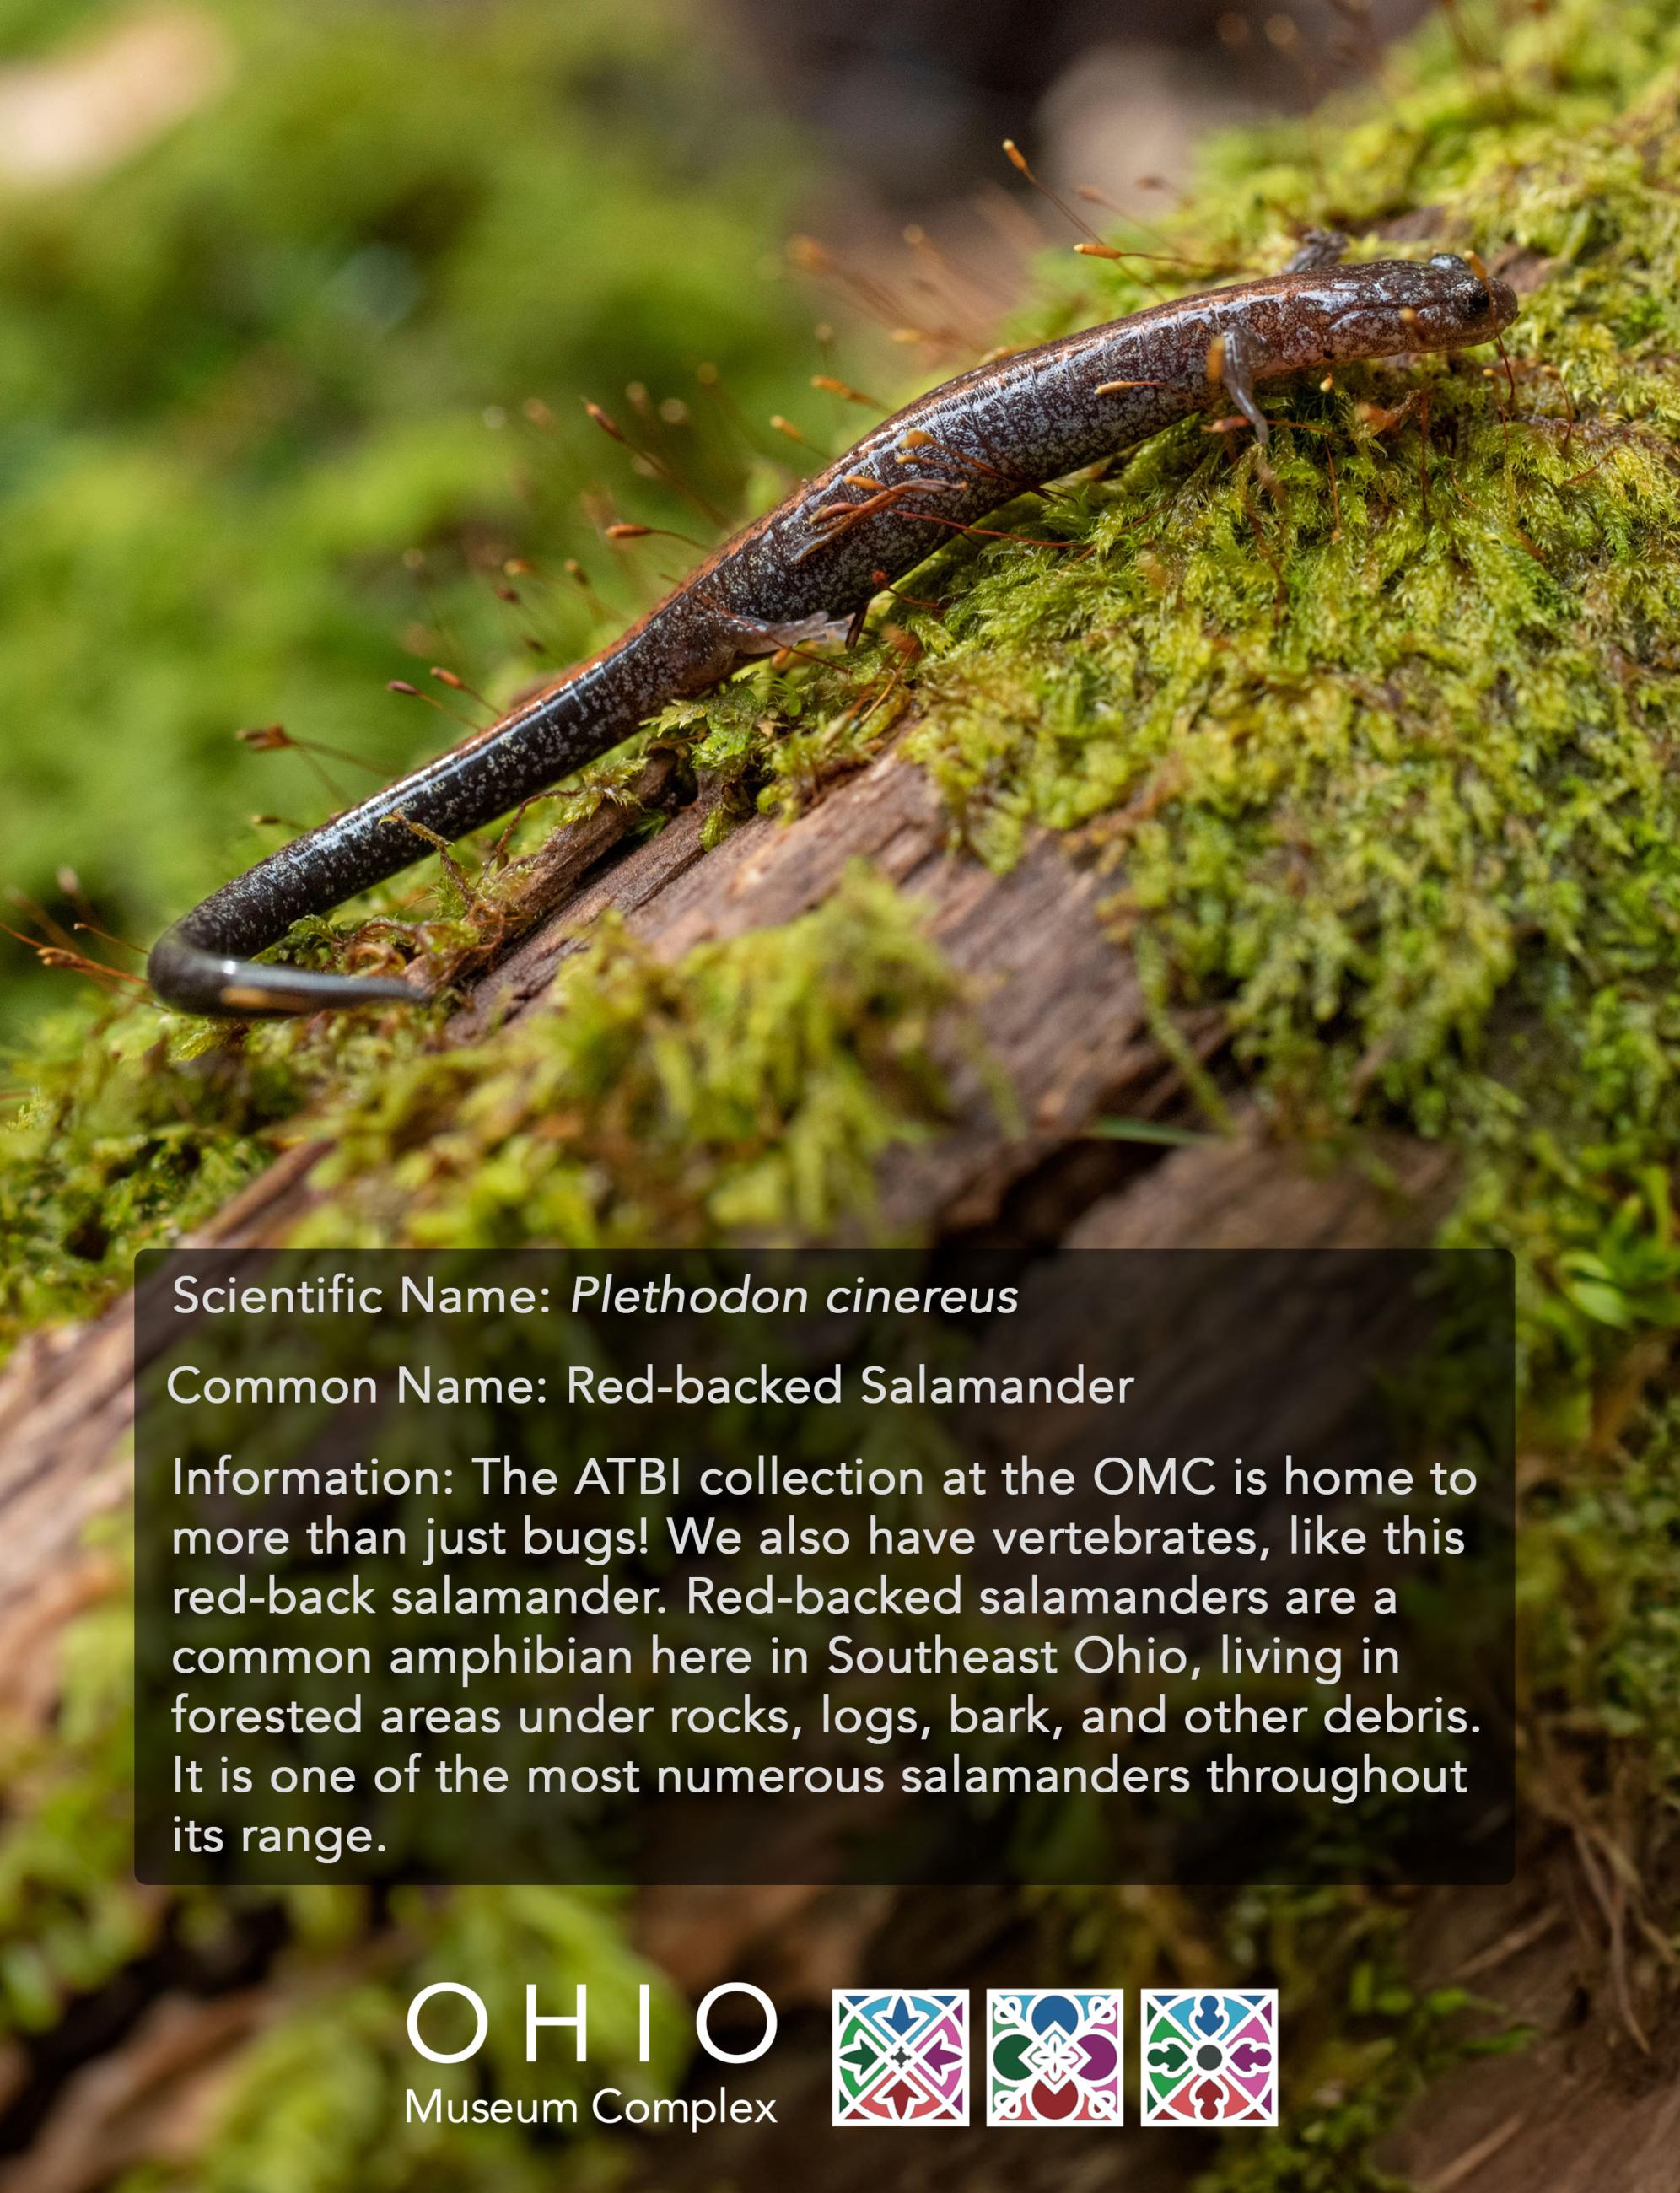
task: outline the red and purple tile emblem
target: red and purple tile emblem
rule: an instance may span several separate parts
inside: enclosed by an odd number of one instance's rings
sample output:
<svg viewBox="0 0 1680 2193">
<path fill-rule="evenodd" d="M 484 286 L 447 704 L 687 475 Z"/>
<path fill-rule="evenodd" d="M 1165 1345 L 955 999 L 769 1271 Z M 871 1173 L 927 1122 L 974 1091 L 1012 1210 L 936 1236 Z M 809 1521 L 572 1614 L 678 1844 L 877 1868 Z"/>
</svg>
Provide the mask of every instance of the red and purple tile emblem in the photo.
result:
<svg viewBox="0 0 1680 2193">
<path fill-rule="evenodd" d="M 1122 2075 L 1123 2030 L 1123 1999 L 1115 1991 L 993 1990 L 987 1991 L 987 2125 L 1026 2127 L 1118 2125 L 1123 2120 Z"/>
</svg>

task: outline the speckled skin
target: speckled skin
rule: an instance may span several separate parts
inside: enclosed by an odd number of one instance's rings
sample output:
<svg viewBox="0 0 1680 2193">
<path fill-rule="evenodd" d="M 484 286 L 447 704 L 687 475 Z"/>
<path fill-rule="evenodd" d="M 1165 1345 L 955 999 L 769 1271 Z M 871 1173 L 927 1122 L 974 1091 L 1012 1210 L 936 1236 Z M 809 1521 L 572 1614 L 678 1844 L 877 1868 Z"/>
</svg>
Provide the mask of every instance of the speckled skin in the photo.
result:
<svg viewBox="0 0 1680 2193">
<path fill-rule="evenodd" d="M 1251 390 L 1255 381 L 1357 359 L 1460 347 L 1490 340 L 1517 315 L 1512 291 L 1455 257 L 1340 266 L 1323 241 L 1286 273 L 1174 301 L 981 367 L 946 383 L 875 428 L 842 458 L 715 552 L 666 598 L 611 646 L 489 729 L 262 861 L 173 925 L 151 953 L 149 978 L 165 1002 L 197 1013 L 252 1017 L 418 997 L 411 985 L 254 963 L 247 956 L 277 943 L 298 918 L 325 911 L 425 856 L 429 846 L 400 816 L 449 841 L 488 823 L 620 742 L 667 701 L 712 686 L 741 663 L 860 610 L 878 590 L 877 572 L 900 576 L 950 537 L 949 526 L 974 524 L 1014 495 L 1089 465 L 1214 402 L 1237 406 L 1266 434 Z M 1149 383 L 1099 392 L 1114 382 Z"/>
</svg>

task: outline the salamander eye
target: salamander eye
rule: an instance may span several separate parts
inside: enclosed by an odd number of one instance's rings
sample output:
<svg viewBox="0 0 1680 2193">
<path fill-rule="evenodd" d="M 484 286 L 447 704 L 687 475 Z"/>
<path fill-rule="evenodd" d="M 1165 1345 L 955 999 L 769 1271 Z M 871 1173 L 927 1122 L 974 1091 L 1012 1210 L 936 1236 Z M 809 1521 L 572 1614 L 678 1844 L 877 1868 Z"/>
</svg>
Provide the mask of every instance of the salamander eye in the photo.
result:
<svg viewBox="0 0 1680 2193">
<path fill-rule="evenodd" d="M 1431 268 L 1439 270 L 1468 270 L 1466 262 L 1459 255 L 1449 253 L 1440 253 L 1431 256 L 1427 263 Z"/>
</svg>

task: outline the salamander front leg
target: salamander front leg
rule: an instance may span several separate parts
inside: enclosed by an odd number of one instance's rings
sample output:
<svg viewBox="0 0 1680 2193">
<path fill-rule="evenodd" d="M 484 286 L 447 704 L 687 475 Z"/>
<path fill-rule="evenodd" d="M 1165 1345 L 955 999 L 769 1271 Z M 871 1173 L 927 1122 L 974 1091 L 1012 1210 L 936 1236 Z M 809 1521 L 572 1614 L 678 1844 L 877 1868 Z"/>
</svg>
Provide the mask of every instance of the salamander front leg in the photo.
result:
<svg viewBox="0 0 1680 2193">
<path fill-rule="evenodd" d="M 1258 444 L 1263 448 L 1270 442 L 1270 425 L 1254 398 L 1254 388 L 1263 366 L 1263 345 L 1251 329 L 1239 324 L 1227 329 L 1209 347 L 1208 364 L 1209 381 L 1222 386 L 1238 411 L 1253 427 Z M 1349 239 L 1341 231 L 1309 230 L 1284 271 L 1292 274 L 1338 266 L 1348 247 Z"/>
<path fill-rule="evenodd" d="M 1270 424 L 1255 399 L 1253 388 L 1258 364 L 1258 346 L 1249 333 L 1240 327 L 1232 327 L 1214 339 L 1209 350 L 1208 376 L 1210 382 L 1222 386 L 1240 414 L 1253 426 L 1258 444 L 1264 448 L 1270 441 Z"/>
</svg>

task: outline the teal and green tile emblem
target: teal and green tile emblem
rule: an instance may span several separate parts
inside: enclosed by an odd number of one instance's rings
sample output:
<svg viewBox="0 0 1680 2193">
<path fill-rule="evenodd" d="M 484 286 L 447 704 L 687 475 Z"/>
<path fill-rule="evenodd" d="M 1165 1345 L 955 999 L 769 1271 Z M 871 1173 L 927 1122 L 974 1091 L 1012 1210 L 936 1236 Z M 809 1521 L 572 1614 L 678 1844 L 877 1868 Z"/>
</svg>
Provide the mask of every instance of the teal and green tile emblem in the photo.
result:
<svg viewBox="0 0 1680 2193">
<path fill-rule="evenodd" d="M 965 1990 L 835 1990 L 833 1995 L 832 2119 L 836 2126 L 965 2125 L 969 2120 L 968 2051 L 968 1997 Z"/>
</svg>

